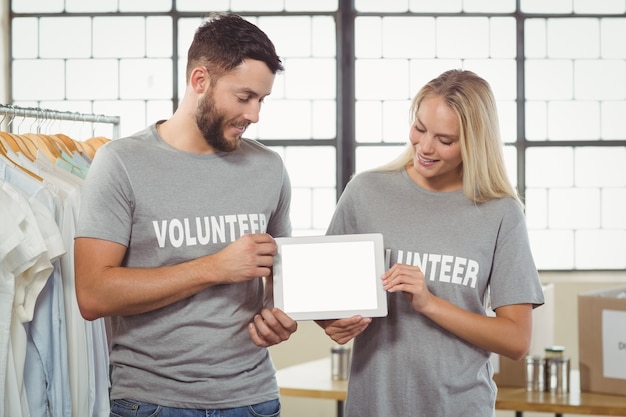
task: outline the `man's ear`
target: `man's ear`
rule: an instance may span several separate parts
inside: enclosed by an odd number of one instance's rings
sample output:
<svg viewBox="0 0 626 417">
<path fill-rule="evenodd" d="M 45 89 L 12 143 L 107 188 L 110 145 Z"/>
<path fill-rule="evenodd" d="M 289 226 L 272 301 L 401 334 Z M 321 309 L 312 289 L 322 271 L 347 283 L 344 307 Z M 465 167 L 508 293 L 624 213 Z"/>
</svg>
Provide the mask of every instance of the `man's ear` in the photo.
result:
<svg viewBox="0 0 626 417">
<path fill-rule="evenodd" d="M 209 77 L 208 70 L 202 66 L 198 66 L 193 69 L 190 75 L 190 84 L 192 88 L 196 93 L 200 94 L 205 92 L 210 83 L 210 79 Z"/>
</svg>

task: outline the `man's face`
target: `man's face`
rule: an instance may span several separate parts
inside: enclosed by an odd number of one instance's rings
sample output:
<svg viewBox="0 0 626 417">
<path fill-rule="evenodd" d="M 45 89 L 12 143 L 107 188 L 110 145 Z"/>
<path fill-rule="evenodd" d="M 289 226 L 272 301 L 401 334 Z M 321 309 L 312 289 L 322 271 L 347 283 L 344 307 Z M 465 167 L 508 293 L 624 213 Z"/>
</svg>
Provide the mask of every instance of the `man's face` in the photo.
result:
<svg viewBox="0 0 626 417">
<path fill-rule="evenodd" d="M 245 60 L 244 62 L 209 85 L 203 95 L 199 98 L 196 114 L 196 122 L 206 141 L 215 151 L 230 152 L 236 150 L 239 146 L 242 135 L 250 124 L 258 122 L 262 102 L 265 97 L 270 94 L 275 76 L 263 62 L 254 60 Z"/>
</svg>

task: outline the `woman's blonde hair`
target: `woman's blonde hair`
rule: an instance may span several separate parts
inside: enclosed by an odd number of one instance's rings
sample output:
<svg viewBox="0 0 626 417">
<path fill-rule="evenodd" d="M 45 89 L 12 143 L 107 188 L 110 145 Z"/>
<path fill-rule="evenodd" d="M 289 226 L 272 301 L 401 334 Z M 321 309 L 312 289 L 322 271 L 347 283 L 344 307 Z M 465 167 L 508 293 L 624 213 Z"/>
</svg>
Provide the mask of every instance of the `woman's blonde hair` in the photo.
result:
<svg viewBox="0 0 626 417">
<path fill-rule="evenodd" d="M 432 96 L 440 96 L 457 115 L 460 127 L 459 142 L 461 148 L 463 188 L 468 199 L 477 202 L 484 202 L 495 198 L 510 197 L 520 200 L 507 175 L 504 160 L 495 98 L 488 82 L 471 71 L 454 69 L 445 72 L 422 87 L 413 100 L 410 109 L 411 123 L 414 123 L 420 105 L 424 98 Z M 396 170 L 412 164 L 414 157 L 414 147 L 409 143 L 404 152 L 396 159 L 377 170 Z"/>
</svg>

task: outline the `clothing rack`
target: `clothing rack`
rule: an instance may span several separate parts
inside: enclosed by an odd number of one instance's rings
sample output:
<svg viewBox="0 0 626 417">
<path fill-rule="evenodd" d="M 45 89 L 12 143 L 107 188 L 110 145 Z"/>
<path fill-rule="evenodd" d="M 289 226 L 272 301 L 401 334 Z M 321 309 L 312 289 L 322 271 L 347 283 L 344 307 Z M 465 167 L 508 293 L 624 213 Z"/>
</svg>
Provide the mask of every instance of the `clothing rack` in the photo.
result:
<svg viewBox="0 0 626 417">
<path fill-rule="evenodd" d="M 66 111 L 57 110 L 35 107 L 23 107 L 11 105 L 0 104 L 0 114 L 8 116 L 16 117 L 33 118 L 37 120 L 60 120 L 80 122 L 101 123 L 113 124 L 112 140 L 118 138 L 120 133 L 120 117 L 100 114 L 94 114 Z"/>
<path fill-rule="evenodd" d="M 114 138 L 110 128 L 115 127 L 115 135 L 119 135 L 120 117 L 0 104 L 0 214 L 0 331 L 1 336 L 0 351 L 0 381 L 5 382 L 0 389 L 0 416 L 109 416 L 108 345 L 104 319 L 88 321 L 81 316 L 76 297 L 73 246 L 80 206 L 82 187 L 96 151 Z M 71 132 L 75 127 L 90 131 L 78 136 Z M 100 130 L 106 130 L 106 136 L 100 135 Z M 23 352 L 15 355 L 6 353 Z"/>
</svg>

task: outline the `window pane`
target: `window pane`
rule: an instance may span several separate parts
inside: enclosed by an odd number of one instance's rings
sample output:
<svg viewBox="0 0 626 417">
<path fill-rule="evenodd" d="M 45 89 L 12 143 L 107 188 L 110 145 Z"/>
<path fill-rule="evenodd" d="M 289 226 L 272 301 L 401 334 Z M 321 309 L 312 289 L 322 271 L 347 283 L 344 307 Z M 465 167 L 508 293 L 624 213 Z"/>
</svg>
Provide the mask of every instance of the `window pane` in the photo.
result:
<svg viewBox="0 0 626 417">
<path fill-rule="evenodd" d="M 404 100 L 400 101 L 394 100 L 375 101 L 371 100 L 359 100 L 356 104 L 356 141 L 359 143 L 367 143 L 384 142 L 405 144 L 408 139 L 411 118 L 410 113 L 411 100 Z"/>
<path fill-rule="evenodd" d="M 284 0 L 285 4 L 285 11 L 333 11 L 337 10 L 338 6 L 338 0 L 312 0 L 308 1 L 298 0 Z"/>
<path fill-rule="evenodd" d="M 626 99 L 626 60 L 604 60 L 577 60 L 574 65 L 575 80 L 574 91 L 575 97 L 579 100 L 599 100 L 603 99 L 614 100 L 622 100 Z"/>
<path fill-rule="evenodd" d="M 173 46 L 172 37 L 172 21 L 170 17 L 148 17 L 146 20 L 146 52 L 148 57 L 159 58 L 172 57 Z"/>
<path fill-rule="evenodd" d="M 256 128 L 258 137 L 250 136 L 259 139 L 308 139 L 312 138 L 312 105 L 311 101 L 305 100 L 294 100 L 272 99 L 268 97 L 265 102 L 261 110 L 259 123 L 251 126 Z M 247 133 L 253 132 L 249 128 Z"/>
<path fill-rule="evenodd" d="M 521 8 L 522 12 L 527 13 L 572 13 L 572 0 L 552 0 L 548 1 L 542 0 L 520 0 Z"/>
<path fill-rule="evenodd" d="M 141 17 L 100 17 L 94 18 L 93 27 L 93 31 L 94 57 L 108 58 L 127 57 L 144 57 L 146 53 L 145 49 L 146 39 L 145 18 Z"/>
<path fill-rule="evenodd" d="M 383 39 L 382 32 L 382 18 L 376 17 L 357 17 L 355 21 L 355 56 L 358 58 L 380 58 L 382 55 L 382 43 Z"/>
<path fill-rule="evenodd" d="M 574 0 L 574 13 L 606 13 L 623 14 L 626 10 L 626 3 L 622 1 L 608 0 Z"/>
<path fill-rule="evenodd" d="M 546 19 L 527 19 L 524 23 L 525 28 L 524 30 L 525 56 L 528 58 L 543 58 L 547 55 L 546 32 Z"/>
<path fill-rule="evenodd" d="M 440 75 L 442 73 L 450 69 L 454 69 L 463 68 L 464 61 L 460 59 L 440 59 L 436 58 L 427 60 L 419 59 L 413 59 L 410 63 L 410 82 L 411 100 L 415 95 L 426 83 Z"/>
<path fill-rule="evenodd" d="M 525 66 L 526 68 L 526 78 L 525 82 L 526 94 L 526 98 L 530 100 L 536 99 L 557 100 L 561 100 L 572 99 L 574 94 L 573 88 L 574 82 L 574 69 L 571 61 L 565 60 L 532 60 L 526 60 Z"/>
<path fill-rule="evenodd" d="M 172 0 L 119 0 L 119 12 L 152 12 L 167 11 L 171 10 L 172 6 Z"/>
<path fill-rule="evenodd" d="M 479 60 L 465 60 L 463 68 L 475 72 L 489 83 L 496 99 L 503 100 L 513 100 L 517 97 L 516 84 L 516 65 L 513 59 L 483 59 Z"/>
<path fill-rule="evenodd" d="M 164 99 L 172 97 L 172 64 L 170 59 L 122 59 L 120 62 L 120 97 L 126 99 Z"/>
<path fill-rule="evenodd" d="M 578 269 L 626 269 L 626 231 L 622 230 L 585 230 L 576 233 L 575 266 Z"/>
<path fill-rule="evenodd" d="M 441 0 L 436 2 L 428 0 L 410 0 L 410 10 L 413 12 L 437 12 L 442 13 L 451 12 L 461 12 L 463 9 L 463 0 Z"/>
<path fill-rule="evenodd" d="M 42 18 L 39 20 L 40 36 L 40 47 L 39 51 L 40 57 L 47 58 L 87 58 L 91 56 L 91 48 L 92 42 L 91 35 L 92 29 L 91 22 L 91 18 L 85 17 L 56 17 L 54 18 Z"/>
<path fill-rule="evenodd" d="M 404 12 L 408 10 L 408 4 L 407 0 L 388 0 L 384 1 L 376 0 L 355 0 L 355 7 L 357 11 L 364 12 Z"/>
<path fill-rule="evenodd" d="M 526 120 L 525 126 L 526 132 L 526 139 L 531 141 L 536 140 L 547 140 L 547 104 L 544 102 L 533 102 L 527 101 L 526 104 L 525 116 Z"/>
<path fill-rule="evenodd" d="M 47 13 L 62 12 L 64 8 L 64 0 L 13 0 L 11 3 L 12 10 L 16 13 Z"/>
<path fill-rule="evenodd" d="M 292 235 L 296 236 L 307 235 L 324 235 L 330 222 L 336 203 L 335 189 L 292 187 L 291 217 L 292 225 Z"/>
<path fill-rule="evenodd" d="M 335 153 L 335 149 L 327 146 L 300 146 L 298 147 L 290 147 L 285 150 L 285 163 L 289 171 L 289 175 L 292 185 L 298 187 L 305 186 L 309 187 L 313 186 L 318 187 L 336 187 Z"/>
<path fill-rule="evenodd" d="M 230 0 L 230 9 L 233 11 L 283 11 L 283 0 L 266 0 L 262 1 L 254 0 Z"/>
<path fill-rule="evenodd" d="M 405 149 L 407 145 L 403 144 L 404 145 L 392 146 L 360 146 L 356 148 L 355 169 L 356 173 L 362 172 L 366 170 L 376 168 L 390 162 L 400 155 Z"/>
<path fill-rule="evenodd" d="M 366 60 L 362 59 L 356 61 L 356 75 L 355 86 L 357 99 L 382 99 L 386 98 L 401 99 L 407 99 L 410 95 L 408 80 L 409 80 L 408 60 L 394 60 L 390 59 L 382 60 Z M 384 77 L 380 76 L 384 73 Z"/>
<path fill-rule="evenodd" d="M 291 140 L 318 139 L 332 139 L 336 136 L 335 121 L 335 113 L 329 115 L 329 112 L 334 111 L 335 102 L 302 100 L 287 100 L 269 96 L 262 107 L 259 123 L 250 125 L 246 132 L 246 136 L 253 139 Z"/>
<path fill-rule="evenodd" d="M 180 11 L 198 11 L 204 13 L 207 11 L 207 4 L 206 0 L 176 0 L 176 9 Z M 219 12 L 222 11 L 228 11 L 230 2 L 229 0 L 211 0 L 211 11 Z"/>
<path fill-rule="evenodd" d="M 383 120 L 383 136 L 382 138 L 384 142 L 399 143 L 406 143 L 409 134 L 410 124 L 410 118 L 409 111 L 411 102 L 407 100 L 400 101 L 392 100 L 387 100 L 383 102 L 383 112 L 382 116 Z"/>
<path fill-rule="evenodd" d="M 323 231 L 325 232 L 329 224 L 335 209 L 336 203 L 336 191 L 334 187 L 332 188 L 317 188 L 313 190 L 313 229 Z"/>
<path fill-rule="evenodd" d="M 574 232 L 565 230 L 529 230 L 529 240 L 535 263 L 538 269 L 542 270 L 569 270 L 574 269 L 575 264 L 574 259 Z"/>
<path fill-rule="evenodd" d="M 525 194 L 525 199 L 524 203 L 525 205 L 526 223 L 528 228 L 536 230 L 539 229 L 546 229 L 548 225 L 547 214 L 547 190 L 543 189 L 527 188 Z"/>
<path fill-rule="evenodd" d="M 336 199 L 336 174 L 335 163 L 336 153 L 334 147 L 305 147 L 292 147 L 282 148 L 281 153 L 291 180 L 292 190 L 292 200 L 291 215 L 293 223 L 293 235 L 314 234 L 324 234 L 334 210 Z"/>
<path fill-rule="evenodd" d="M 146 103 L 146 125 L 162 120 L 168 119 L 173 114 L 172 104 L 172 100 L 151 100 Z"/>
<path fill-rule="evenodd" d="M 335 81 L 336 67 L 336 63 L 334 59 L 288 59 L 284 61 L 285 69 L 284 73 L 286 94 L 291 98 L 310 99 L 334 99 L 336 95 L 336 85 Z"/>
<path fill-rule="evenodd" d="M 36 58 L 38 55 L 38 18 L 17 18 L 12 20 L 12 32 L 11 36 L 12 46 L 12 52 L 13 58 Z"/>
<path fill-rule="evenodd" d="M 436 36 L 435 31 L 435 18 L 409 17 L 388 17 L 383 19 L 382 36 L 383 43 L 382 46 L 383 57 L 388 58 L 403 58 L 412 57 L 431 58 L 435 57 Z"/>
<path fill-rule="evenodd" d="M 600 193 L 598 189 L 594 188 L 580 188 L 556 188 L 548 190 L 548 228 L 553 229 L 595 229 L 599 228 L 601 222 L 600 215 Z"/>
<path fill-rule="evenodd" d="M 624 187 L 626 190 L 626 148 L 622 147 L 585 147 L 575 149 L 574 158 L 575 165 L 574 178 L 577 187 Z M 624 214 L 626 218 L 626 210 Z"/>
<path fill-rule="evenodd" d="M 290 216 L 293 229 L 310 229 L 313 225 L 313 214 L 312 193 L 312 189 L 307 187 L 294 187 L 292 184 L 292 194 Z"/>
<path fill-rule="evenodd" d="M 63 60 L 14 60 L 12 67 L 12 91 L 14 100 L 48 100 L 52 99 L 61 100 L 65 98 L 65 70 Z M 41 74 L 47 75 L 42 78 Z"/>
<path fill-rule="evenodd" d="M 464 11 L 469 12 L 489 12 L 498 13 L 511 12 L 515 11 L 516 4 L 515 6 L 516 0 L 500 0 L 496 1 L 490 0 L 464 0 L 463 5 Z"/>
<path fill-rule="evenodd" d="M 118 61 L 110 59 L 105 60 L 101 59 L 94 60 L 68 60 L 66 65 L 67 67 L 67 99 L 74 99 L 91 100 L 96 99 L 118 99 Z"/>
<path fill-rule="evenodd" d="M 514 143 L 517 139 L 517 107 L 515 101 L 497 101 L 498 110 L 498 114 L 501 133 L 501 138 L 504 143 Z M 515 179 L 515 176 L 510 177 Z"/>
<path fill-rule="evenodd" d="M 572 148 L 568 147 L 543 147 L 541 148 L 529 148 L 526 152 L 526 184 L 528 188 L 548 187 L 572 187 L 574 184 L 574 152 Z"/>
<path fill-rule="evenodd" d="M 260 17 L 256 23 L 265 32 L 275 45 L 278 56 L 303 57 L 308 57 L 312 55 L 311 47 L 312 45 L 312 19 L 307 16 L 297 16 L 293 17 Z"/>
<path fill-rule="evenodd" d="M 65 10 L 68 12 L 110 12 L 117 11 L 117 0 L 65 0 Z"/>
<path fill-rule="evenodd" d="M 583 148 L 555 148 L 528 149 L 527 154 L 527 179 L 526 204 L 527 222 L 533 242 L 533 253 L 538 255 L 537 264 L 540 269 L 567 269 L 571 268 L 586 269 L 623 268 L 626 258 L 623 246 L 617 250 L 614 245 L 621 244 L 626 235 L 626 215 L 626 169 L 626 147 L 601 148 L 597 147 Z M 549 259 L 553 254 L 557 259 Z"/>
<path fill-rule="evenodd" d="M 335 22 L 332 17 L 320 16 L 314 16 L 312 19 L 312 55 L 316 57 L 336 57 L 336 33 Z"/>
<path fill-rule="evenodd" d="M 312 139 L 334 139 L 336 136 L 336 118 L 337 108 L 336 101 L 332 100 L 318 100 L 313 102 L 312 125 Z"/>
<path fill-rule="evenodd" d="M 601 202 L 602 208 L 602 227 L 609 229 L 622 229 L 626 230 L 626 209 L 626 190 L 625 186 L 620 188 L 606 188 L 602 190 L 602 198 Z"/>
<path fill-rule="evenodd" d="M 585 101 L 559 101 L 548 103 L 548 138 L 551 140 L 575 140 L 598 139 L 600 136 L 600 107 L 598 103 Z"/>
<path fill-rule="evenodd" d="M 601 139 L 621 139 L 626 138 L 626 123 L 624 123 L 624 115 L 626 115 L 626 101 L 622 100 L 623 101 L 611 101 L 603 102 L 601 106 Z"/>
<path fill-rule="evenodd" d="M 198 18 L 183 18 L 178 21 L 178 52 L 179 58 L 183 60 L 186 65 L 187 53 L 193 39 L 195 32 L 198 27 L 202 22 L 202 19 Z"/>
<path fill-rule="evenodd" d="M 608 18 L 601 20 L 601 32 L 600 36 L 602 40 L 601 49 L 602 58 L 626 58 L 626 49 L 622 40 L 626 39 L 626 19 Z"/>
<path fill-rule="evenodd" d="M 552 58 L 598 58 L 600 50 L 600 28 L 598 19 L 589 19 L 585 18 L 571 19 L 563 18 L 561 19 L 549 19 L 547 23 L 547 46 L 548 56 Z"/>
<path fill-rule="evenodd" d="M 490 34 L 489 19 L 480 17 L 442 17 L 437 19 L 437 56 L 444 58 L 484 58 L 489 57 L 489 40 Z M 449 36 L 452 32 L 456 36 Z"/>
<path fill-rule="evenodd" d="M 146 117 L 146 104 L 144 100 L 112 100 L 110 101 L 98 101 L 94 102 L 94 112 L 103 114 L 118 115 L 122 121 L 120 125 L 120 133 L 121 137 L 130 135 L 144 129 L 148 123 L 154 123 L 155 120 L 148 121 Z"/>
<path fill-rule="evenodd" d="M 493 58 L 515 58 L 516 54 L 516 21 L 512 18 L 490 18 L 490 56 Z"/>
<path fill-rule="evenodd" d="M 361 143 L 372 142 L 380 142 L 382 139 L 382 101 L 364 100 L 360 100 L 356 102 L 355 117 L 355 123 L 356 141 Z M 408 110 L 407 112 L 407 120 L 408 118 Z"/>
</svg>

